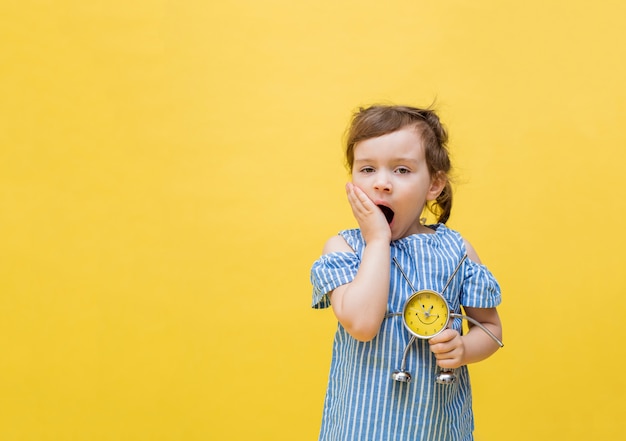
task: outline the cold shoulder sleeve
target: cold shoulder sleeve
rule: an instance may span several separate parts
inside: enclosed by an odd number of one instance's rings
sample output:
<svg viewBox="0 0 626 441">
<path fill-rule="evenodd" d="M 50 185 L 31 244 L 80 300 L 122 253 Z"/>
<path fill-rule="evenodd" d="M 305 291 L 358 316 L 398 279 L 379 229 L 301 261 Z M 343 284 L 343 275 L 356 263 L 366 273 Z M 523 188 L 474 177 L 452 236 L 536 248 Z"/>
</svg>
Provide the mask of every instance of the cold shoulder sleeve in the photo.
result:
<svg viewBox="0 0 626 441">
<path fill-rule="evenodd" d="M 322 256 L 314 262 L 311 271 L 311 282 L 313 286 L 312 307 L 316 309 L 326 308 L 330 306 L 330 301 L 328 294 L 338 287 L 351 282 L 355 278 L 360 261 L 357 253 L 347 252 L 333 252 Z"/>
<path fill-rule="evenodd" d="M 464 306 L 479 308 L 492 308 L 498 306 L 501 302 L 501 292 L 499 284 L 491 272 L 484 265 L 473 262 L 468 259 L 465 266 L 465 274 L 460 302 Z"/>
</svg>

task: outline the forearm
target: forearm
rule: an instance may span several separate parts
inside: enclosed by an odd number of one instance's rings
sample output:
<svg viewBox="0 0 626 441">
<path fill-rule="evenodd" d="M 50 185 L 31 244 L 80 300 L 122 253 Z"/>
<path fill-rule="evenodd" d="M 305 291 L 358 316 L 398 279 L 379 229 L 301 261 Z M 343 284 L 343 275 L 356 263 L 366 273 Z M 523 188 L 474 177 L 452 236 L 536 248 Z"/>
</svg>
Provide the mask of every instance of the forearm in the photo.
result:
<svg viewBox="0 0 626 441">
<path fill-rule="evenodd" d="M 470 325 L 469 331 L 466 335 L 462 336 L 464 348 L 463 363 L 461 364 L 469 364 L 479 362 L 487 358 L 496 352 L 501 346 L 496 342 L 483 330 L 479 327 L 474 325 Z M 502 329 L 498 324 L 492 323 L 480 323 L 488 329 L 500 340 L 502 339 Z"/>
<path fill-rule="evenodd" d="M 484 360 L 497 351 L 500 345 L 489 336 L 484 330 L 470 322 L 470 327 L 467 335 L 462 335 L 454 329 L 447 329 L 430 340 L 431 349 L 438 361 L 439 366 L 446 368 L 454 368 Z M 464 308 L 466 315 L 479 323 L 490 331 L 497 339 L 502 340 L 502 327 L 496 308 L 469 308 Z"/>
<path fill-rule="evenodd" d="M 342 326 L 355 338 L 362 341 L 369 341 L 377 335 L 387 310 L 390 270 L 390 247 L 388 242 L 382 241 L 374 241 L 366 245 L 357 274 L 352 282 L 336 289 L 331 296 L 331 301 L 334 312 Z"/>
</svg>

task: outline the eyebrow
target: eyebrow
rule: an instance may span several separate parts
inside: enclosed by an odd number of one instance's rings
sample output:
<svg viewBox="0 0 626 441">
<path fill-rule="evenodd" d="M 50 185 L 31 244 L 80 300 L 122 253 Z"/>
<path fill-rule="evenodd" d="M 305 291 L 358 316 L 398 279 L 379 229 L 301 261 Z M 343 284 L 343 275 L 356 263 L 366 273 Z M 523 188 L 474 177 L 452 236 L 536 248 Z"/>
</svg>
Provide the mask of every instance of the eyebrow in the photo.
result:
<svg viewBox="0 0 626 441">
<path fill-rule="evenodd" d="M 415 158 L 405 157 L 402 157 L 398 158 L 392 158 L 390 162 L 397 163 L 411 163 L 416 164 L 420 162 L 420 160 Z M 353 162 L 356 164 L 357 163 L 371 163 L 376 162 L 376 160 L 369 158 L 363 158 L 357 159 L 355 158 Z"/>
</svg>

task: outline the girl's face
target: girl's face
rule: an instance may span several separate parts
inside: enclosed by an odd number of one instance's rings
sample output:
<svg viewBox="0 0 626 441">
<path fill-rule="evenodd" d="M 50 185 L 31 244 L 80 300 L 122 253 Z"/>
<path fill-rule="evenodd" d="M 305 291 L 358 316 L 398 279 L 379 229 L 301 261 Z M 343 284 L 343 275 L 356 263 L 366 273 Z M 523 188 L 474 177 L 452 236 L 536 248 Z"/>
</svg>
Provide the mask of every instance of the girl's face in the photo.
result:
<svg viewBox="0 0 626 441">
<path fill-rule="evenodd" d="M 415 127 L 411 126 L 382 136 L 365 140 L 357 143 L 354 149 L 354 160 L 352 166 L 352 182 L 364 191 L 373 202 L 383 210 L 391 228 L 392 240 L 400 239 L 413 234 L 433 231 L 421 225 L 420 218 L 426 202 L 436 199 L 444 187 L 446 181 L 444 176 L 433 179 L 428 172 L 423 143 Z"/>
</svg>

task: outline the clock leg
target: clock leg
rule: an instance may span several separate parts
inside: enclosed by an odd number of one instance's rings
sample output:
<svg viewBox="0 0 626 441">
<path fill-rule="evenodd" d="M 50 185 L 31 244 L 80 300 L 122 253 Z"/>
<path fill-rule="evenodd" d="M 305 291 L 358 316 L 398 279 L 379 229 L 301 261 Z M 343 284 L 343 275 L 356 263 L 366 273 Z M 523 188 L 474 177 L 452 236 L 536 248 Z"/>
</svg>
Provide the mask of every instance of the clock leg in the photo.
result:
<svg viewBox="0 0 626 441">
<path fill-rule="evenodd" d="M 456 376 L 453 369 L 440 368 L 438 373 L 436 377 L 436 382 L 440 384 L 454 384 L 456 381 Z"/>
<path fill-rule="evenodd" d="M 411 375 L 406 369 L 406 359 L 409 351 L 412 345 L 416 338 L 415 336 L 412 336 L 403 353 L 403 355 L 400 369 L 393 372 L 392 377 L 395 381 L 407 383 L 411 382 Z"/>
</svg>

